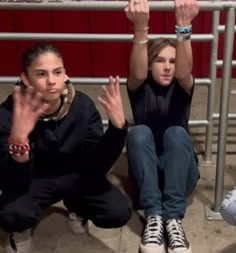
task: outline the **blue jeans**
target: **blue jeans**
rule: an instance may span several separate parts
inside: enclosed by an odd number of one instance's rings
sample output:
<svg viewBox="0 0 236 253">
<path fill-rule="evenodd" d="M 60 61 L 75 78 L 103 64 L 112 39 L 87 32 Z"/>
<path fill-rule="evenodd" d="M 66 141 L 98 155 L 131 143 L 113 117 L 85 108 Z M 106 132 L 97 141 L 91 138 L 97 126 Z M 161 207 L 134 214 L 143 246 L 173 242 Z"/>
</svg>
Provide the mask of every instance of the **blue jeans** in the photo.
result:
<svg viewBox="0 0 236 253">
<path fill-rule="evenodd" d="M 161 154 L 157 155 L 154 138 L 151 129 L 144 125 L 139 125 L 131 128 L 127 137 L 127 148 L 129 167 L 129 174 L 138 187 L 140 203 L 144 211 L 145 217 L 152 215 L 160 215 L 165 220 L 172 218 L 183 218 L 185 213 L 187 196 L 193 191 L 199 178 L 199 171 L 192 144 L 188 133 L 184 128 L 177 126 L 168 128 L 164 133 L 163 138 L 163 145 Z"/>
</svg>

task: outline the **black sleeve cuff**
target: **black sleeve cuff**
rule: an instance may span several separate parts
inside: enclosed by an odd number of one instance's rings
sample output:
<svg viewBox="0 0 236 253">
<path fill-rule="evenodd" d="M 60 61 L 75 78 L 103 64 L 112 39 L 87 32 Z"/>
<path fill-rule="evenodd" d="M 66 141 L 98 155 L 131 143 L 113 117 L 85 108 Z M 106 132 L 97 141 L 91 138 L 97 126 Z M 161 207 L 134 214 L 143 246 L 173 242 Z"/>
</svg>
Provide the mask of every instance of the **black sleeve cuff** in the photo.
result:
<svg viewBox="0 0 236 253">
<path fill-rule="evenodd" d="M 121 132 L 127 132 L 128 128 L 129 125 L 127 120 L 125 118 L 125 125 L 121 128 L 117 128 L 117 127 L 113 125 L 111 121 L 108 122 L 108 128 L 114 131 Z"/>
</svg>

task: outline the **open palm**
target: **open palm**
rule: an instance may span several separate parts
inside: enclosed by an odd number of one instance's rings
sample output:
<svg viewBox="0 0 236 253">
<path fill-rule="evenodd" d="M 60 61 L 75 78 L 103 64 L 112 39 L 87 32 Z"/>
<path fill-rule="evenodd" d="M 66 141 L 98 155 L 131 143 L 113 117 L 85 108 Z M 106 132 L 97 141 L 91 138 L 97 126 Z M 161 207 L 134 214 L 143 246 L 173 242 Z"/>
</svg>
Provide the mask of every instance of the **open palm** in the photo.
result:
<svg viewBox="0 0 236 253">
<path fill-rule="evenodd" d="M 28 138 L 29 133 L 30 134 L 39 118 L 48 108 L 48 105 L 42 101 L 42 97 L 40 93 L 35 91 L 33 87 L 27 87 L 24 93 L 22 93 L 20 86 L 15 86 L 13 94 L 13 114 L 12 125 L 11 136 L 16 140 L 23 141 Z"/>
<path fill-rule="evenodd" d="M 103 95 L 98 98 L 99 101 L 106 111 L 107 115 L 109 119 L 115 127 L 120 128 L 122 128 L 125 124 L 125 118 L 123 108 L 122 101 L 120 93 L 120 88 L 119 77 L 113 78 L 112 75 L 109 79 L 109 84 L 108 86 L 102 85 Z"/>
</svg>

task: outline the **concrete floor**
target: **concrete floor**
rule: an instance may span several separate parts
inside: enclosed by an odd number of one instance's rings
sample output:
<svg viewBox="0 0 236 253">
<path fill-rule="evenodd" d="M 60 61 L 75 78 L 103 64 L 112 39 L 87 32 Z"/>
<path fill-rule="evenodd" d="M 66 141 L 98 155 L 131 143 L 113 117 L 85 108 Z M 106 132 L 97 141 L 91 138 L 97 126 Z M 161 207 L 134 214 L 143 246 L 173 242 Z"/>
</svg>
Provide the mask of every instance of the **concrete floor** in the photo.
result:
<svg viewBox="0 0 236 253">
<path fill-rule="evenodd" d="M 45 215 L 36 228 L 33 239 L 36 253 L 90 253 L 94 252 L 99 253 L 138 253 L 140 237 L 143 227 L 139 212 L 134 211 L 131 219 L 125 227 L 118 229 L 102 229 L 92 226 L 89 235 L 75 236 L 67 232 L 65 212 L 60 202 L 45 212 Z M 235 227 L 229 225 L 223 221 L 207 220 L 205 213 L 205 206 L 211 209 L 214 204 L 215 178 L 216 166 L 215 166 L 217 147 L 217 123 L 214 129 L 213 154 L 213 158 L 212 163 L 205 163 L 204 159 L 205 141 L 205 127 L 195 127 L 191 128 L 191 133 L 194 144 L 200 160 L 200 167 L 201 177 L 194 193 L 189 199 L 184 225 L 187 236 L 192 245 L 192 252 L 197 253 L 236 253 Z M 225 181 L 224 192 L 228 191 L 236 182 L 236 122 L 231 121 L 228 128 L 227 151 L 225 169 Z M 127 163 L 126 154 L 124 153 L 115 164 L 109 176 L 113 183 L 119 187 L 133 200 L 132 188 L 127 175 Z M 206 119 L 207 97 L 207 87 L 196 87 L 193 99 L 191 118 L 200 120 Z M 76 87 L 85 92 L 92 97 L 95 102 L 101 86 L 78 86 Z M 131 118 L 131 112 L 126 92 L 125 87 L 121 87 L 125 110 L 127 118 Z M 10 92 L 11 86 L 5 85 L 0 88 L 0 102 Z M 220 89 L 220 79 L 216 87 L 216 103 L 215 112 L 218 112 L 219 107 Z M 235 95 L 232 95 L 230 101 L 230 112 L 235 114 L 236 102 Z M 4 252 L 2 248 L 6 233 L 0 232 L 0 252 Z M 232 89 L 236 89 L 236 81 L 232 79 Z M 98 105 L 103 118 L 106 118 L 103 109 Z"/>
</svg>

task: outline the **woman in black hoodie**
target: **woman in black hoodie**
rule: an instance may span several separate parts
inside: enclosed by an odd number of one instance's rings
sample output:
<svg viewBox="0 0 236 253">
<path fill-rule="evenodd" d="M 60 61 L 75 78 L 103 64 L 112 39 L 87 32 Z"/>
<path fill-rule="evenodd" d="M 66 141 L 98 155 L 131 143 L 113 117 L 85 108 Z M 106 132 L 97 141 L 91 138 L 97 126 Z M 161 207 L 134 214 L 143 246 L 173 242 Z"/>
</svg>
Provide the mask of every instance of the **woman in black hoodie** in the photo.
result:
<svg viewBox="0 0 236 253">
<path fill-rule="evenodd" d="M 128 220 L 131 212 L 126 198 L 106 178 L 106 173 L 118 158 L 124 145 L 127 130 L 119 88 L 119 78 L 110 77 L 109 86 L 102 86 L 103 94 L 98 100 L 106 110 L 110 125 L 104 134 L 101 117 L 91 99 L 83 93 L 75 91 L 66 74 L 62 56 L 56 47 L 46 44 L 36 44 L 26 50 L 22 59 L 23 70 L 20 81 L 14 86 L 14 91 L 0 107 L 0 174 L 2 194 L 0 198 L 0 227 L 9 233 L 9 242 L 6 247 L 6 252 L 16 252 L 25 253 L 32 252 L 31 232 L 43 210 L 62 199 L 68 211 L 68 226 L 73 233 L 79 234 L 85 230 L 86 221 L 91 220 L 96 226 L 107 228 L 123 226 Z"/>
</svg>

